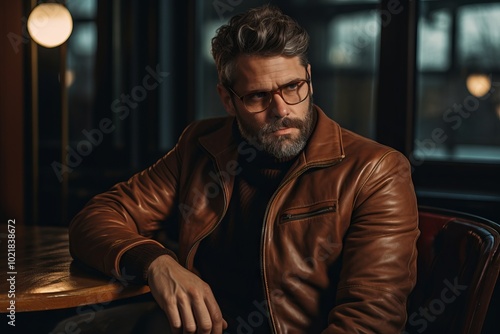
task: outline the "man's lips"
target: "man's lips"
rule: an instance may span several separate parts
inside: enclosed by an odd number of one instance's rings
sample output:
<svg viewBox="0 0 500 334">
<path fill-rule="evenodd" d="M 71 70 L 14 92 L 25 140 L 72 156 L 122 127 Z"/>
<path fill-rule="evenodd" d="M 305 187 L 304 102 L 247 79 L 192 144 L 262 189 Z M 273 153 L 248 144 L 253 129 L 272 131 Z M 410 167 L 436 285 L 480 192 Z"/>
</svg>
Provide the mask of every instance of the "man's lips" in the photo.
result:
<svg viewBox="0 0 500 334">
<path fill-rule="evenodd" d="M 264 133 L 269 135 L 280 136 L 290 134 L 292 134 L 294 130 L 300 130 L 302 123 L 299 119 L 293 119 L 285 118 L 272 124 L 268 124 L 264 130 Z"/>
<path fill-rule="evenodd" d="M 283 127 L 273 131 L 272 134 L 277 135 L 283 135 L 290 134 L 294 128 L 287 127 Z"/>
</svg>

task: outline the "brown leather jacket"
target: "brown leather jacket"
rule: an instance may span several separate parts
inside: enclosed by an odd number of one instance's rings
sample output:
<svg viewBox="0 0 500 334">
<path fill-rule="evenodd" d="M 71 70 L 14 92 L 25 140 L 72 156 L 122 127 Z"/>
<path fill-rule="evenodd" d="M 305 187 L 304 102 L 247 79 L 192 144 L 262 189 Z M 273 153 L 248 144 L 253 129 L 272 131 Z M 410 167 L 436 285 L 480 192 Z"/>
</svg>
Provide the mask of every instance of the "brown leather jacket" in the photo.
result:
<svg viewBox="0 0 500 334">
<path fill-rule="evenodd" d="M 400 333 L 406 321 L 406 300 L 416 281 L 416 240 L 418 236 L 416 201 L 408 162 L 403 155 L 392 149 L 343 129 L 316 107 L 318 114 L 316 127 L 307 145 L 272 196 L 265 213 L 261 244 L 261 268 L 268 308 L 271 324 L 276 333 Z M 196 121 L 185 130 L 177 145 L 154 165 L 93 199 L 75 218 L 70 225 L 70 246 L 73 256 L 109 275 L 120 275 L 119 261 L 122 254 L 132 247 L 147 243 L 161 244 L 150 237 L 165 224 L 179 224 L 179 250 L 174 255 L 184 267 L 194 271 L 193 262 L 199 242 L 213 231 L 224 215 L 231 195 L 234 178 L 241 170 L 237 162 L 238 153 L 252 160 L 257 149 L 247 143 L 237 143 L 232 134 L 233 117 Z"/>
</svg>

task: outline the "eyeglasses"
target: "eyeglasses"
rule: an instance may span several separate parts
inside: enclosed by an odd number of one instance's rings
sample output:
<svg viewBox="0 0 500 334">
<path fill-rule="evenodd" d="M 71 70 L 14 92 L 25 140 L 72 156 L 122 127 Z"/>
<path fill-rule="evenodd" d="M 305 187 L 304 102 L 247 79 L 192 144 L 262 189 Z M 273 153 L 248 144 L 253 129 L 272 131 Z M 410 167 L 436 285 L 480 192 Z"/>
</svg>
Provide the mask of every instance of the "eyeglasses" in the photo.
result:
<svg viewBox="0 0 500 334">
<path fill-rule="evenodd" d="M 310 79 L 300 80 L 291 82 L 279 87 L 273 91 L 254 92 L 241 96 L 240 96 L 229 87 L 225 87 L 241 100 L 247 111 L 251 113 L 257 113 L 265 111 L 271 103 L 274 94 L 278 94 L 284 101 L 287 105 L 295 105 L 301 103 L 309 96 L 310 90 Z"/>
</svg>

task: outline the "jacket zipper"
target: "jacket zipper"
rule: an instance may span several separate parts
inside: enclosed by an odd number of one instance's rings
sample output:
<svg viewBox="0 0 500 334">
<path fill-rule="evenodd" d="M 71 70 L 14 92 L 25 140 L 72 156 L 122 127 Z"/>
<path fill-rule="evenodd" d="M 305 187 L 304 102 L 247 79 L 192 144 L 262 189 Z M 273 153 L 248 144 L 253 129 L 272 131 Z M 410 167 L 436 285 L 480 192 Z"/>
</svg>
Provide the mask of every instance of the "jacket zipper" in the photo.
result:
<svg viewBox="0 0 500 334">
<path fill-rule="evenodd" d="M 334 212 L 336 208 L 333 204 L 329 206 L 325 207 L 311 211 L 311 212 L 296 214 L 284 214 L 280 217 L 282 222 L 286 222 L 308 218 L 320 215 L 326 213 L 330 212 Z"/>
<path fill-rule="evenodd" d="M 315 167 L 327 167 L 335 165 L 343 160 L 344 156 L 328 163 L 311 165 L 310 165 L 300 170 L 288 178 L 283 182 L 279 186 L 269 201 L 264 215 L 264 220 L 262 228 L 261 239 L 261 277 L 262 275 L 264 293 L 266 300 L 266 305 L 271 325 L 271 329 L 273 333 L 277 333 L 275 322 L 274 318 L 271 311 L 270 298 L 268 289 L 267 278 L 265 274 L 265 238 L 267 229 L 266 228 L 266 224 L 270 208 L 272 203 L 277 197 L 277 196 L 287 183 L 294 179 L 298 177 L 308 170 Z"/>
</svg>

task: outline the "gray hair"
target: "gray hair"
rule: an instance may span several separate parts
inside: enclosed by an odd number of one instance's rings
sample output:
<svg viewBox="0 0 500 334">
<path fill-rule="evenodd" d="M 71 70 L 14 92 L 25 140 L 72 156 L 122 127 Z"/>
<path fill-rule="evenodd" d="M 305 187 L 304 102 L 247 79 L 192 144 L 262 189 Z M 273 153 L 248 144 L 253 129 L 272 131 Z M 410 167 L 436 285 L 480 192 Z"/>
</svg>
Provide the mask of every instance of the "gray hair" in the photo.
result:
<svg viewBox="0 0 500 334">
<path fill-rule="evenodd" d="M 230 20 L 228 24 L 222 26 L 217 30 L 216 35 L 212 40 L 212 54 L 215 61 L 220 84 L 231 88 L 233 81 L 233 76 L 236 58 L 241 54 L 267 57 L 278 56 L 293 57 L 298 56 L 305 67 L 308 63 L 307 54 L 309 42 L 309 34 L 295 20 L 284 14 L 276 6 L 265 5 L 234 16 Z"/>
</svg>

